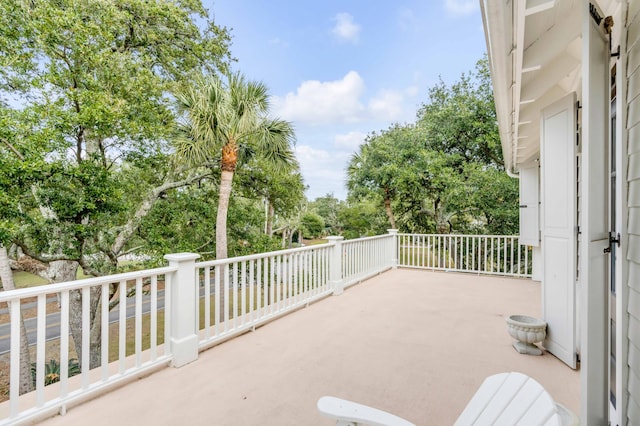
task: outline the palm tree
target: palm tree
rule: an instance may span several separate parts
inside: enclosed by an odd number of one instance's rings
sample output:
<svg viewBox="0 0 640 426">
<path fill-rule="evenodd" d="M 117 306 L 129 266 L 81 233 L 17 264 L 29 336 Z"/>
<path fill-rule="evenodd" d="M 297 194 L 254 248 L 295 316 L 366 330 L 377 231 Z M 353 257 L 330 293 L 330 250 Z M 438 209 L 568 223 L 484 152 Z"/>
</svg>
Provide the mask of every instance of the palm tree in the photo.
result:
<svg viewBox="0 0 640 426">
<path fill-rule="evenodd" d="M 216 222 L 216 259 L 227 258 L 227 215 L 232 186 L 233 177 L 240 161 L 256 154 L 278 167 L 288 168 L 296 165 L 292 148 L 294 141 L 294 131 L 290 122 L 269 117 L 268 89 L 262 82 L 247 81 L 243 75 L 236 73 L 228 76 L 226 83 L 214 75 L 200 77 L 190 86 L 178 92 L 176 96 L 182 119 L 179 136 L 176 141 L 176 153 L 179 159 L 191 165 L 197 166 L 208 165 L 218 160 L 221 170 L 218 207 Z"/>
</svg>

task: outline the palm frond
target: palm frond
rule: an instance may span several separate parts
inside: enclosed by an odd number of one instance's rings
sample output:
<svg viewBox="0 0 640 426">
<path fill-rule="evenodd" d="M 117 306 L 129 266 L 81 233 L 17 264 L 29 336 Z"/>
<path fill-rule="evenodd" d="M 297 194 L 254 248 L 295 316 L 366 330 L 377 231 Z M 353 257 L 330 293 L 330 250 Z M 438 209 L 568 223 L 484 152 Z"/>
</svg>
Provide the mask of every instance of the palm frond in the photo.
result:
<svg viewBox="0 0 640 426">
<path fill-rule="evenodd" d="M 228 75 L 226 83 L 215 76 L 207 76 L 196 78 L 191 85 L 178 91 L 176 96 L 182 124 L 178 130 L 175 140 L 176 157 L 189 164 L 195 165 L 209 161 L 220 153 L 224 145 L 231 143 L 238 145 L 241 160 L 248 158 L 255 154 L 263 157 L 270 162 L 286 168 L 295 163 L 295 158 L 292 148 L 295 141 L 293 126 L 288 122 L 278 119 L 267 118 L 269 104 L 268 88 L 261 82 L 249 81 L 240 73 Z"/>
</svg>

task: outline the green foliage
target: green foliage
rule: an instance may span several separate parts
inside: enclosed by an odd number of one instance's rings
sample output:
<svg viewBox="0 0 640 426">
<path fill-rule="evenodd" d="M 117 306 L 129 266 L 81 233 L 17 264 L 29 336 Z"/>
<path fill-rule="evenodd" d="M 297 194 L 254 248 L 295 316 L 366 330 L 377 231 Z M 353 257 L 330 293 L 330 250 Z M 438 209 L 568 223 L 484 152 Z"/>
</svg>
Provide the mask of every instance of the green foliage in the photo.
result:
<svg viewBox="0 0 640 426">
<path fill-rule="evenodd" d="M 61 367 L 60 362 L 54 359 L 50 359 L 44 366 L 44 385 L 46 386 L 60 381 L 61 371 Z M 81 370 L 77 359 L 73 358 L 68 360 L 68 377 L 71 377 L 80 374 Z M 33 384 L 34 388 L 37 384 L 37 365 L 35 362 L 31 364 L 31 371 Z"/>
<path fill-rule="evenodd" d="M 205 75 L 199 76 L 176 92 L 178 107 L 184 119 L 180 126 L 174 145 L 178 156 L 185 163 L 198 166 L 220 160 L 222 170 L 235 171 L 239 163 L 245 162 L 256 155 L 270 163 L 272 167 L 287 169 L 296 162 L 292 149 L 295 137 L 291 124 L 282 120 L 269 118 L 268 89 L 262 82 L 247 80 L 241 73 L 229 75 L 225 81 L 215 75 Z"/>
<path fill-rule="evenodd" d="M 485 57 L 476 64 L 476 72 L 469 75 L 463 74 L 459 80 L 448 87 L 442 80 L 429 90 L 429 101 L 422 105 L 417 114 L 417 127 L 420 129 L 427 147 L 431 150 L 448 154 L 453 162 L 458 165 L 470 161 L 498 166 L 502 166 L 501 149 L 491 83 L 488 67 L 488 59 Z"/>
<path fill-rule="evenodd" d="M 322 218 L 324 222 L 324 230 L 321 236 L 342 235 L 342 226 L 339 219 L 339 212 L 343 205 L 343 202 L 338 199 L 332 194 L 326 194 L 325 196 L 317 198 L 308 204 L 308 210 L 314 212 Z"/>
<path fill-rule="evenodd" d="M 256 156 L 278 172 L 297 172 L 297 165 L 292 148 L 295 138 L 292 125 L 286 121 L 270 118 L 267 87 L 261 82 L 246 80 L 242 73 L 228 75 L 225 81 L 214 75 L 203 75 L 196 78 L 192 84 L 184 86 L 176 94 L 179 110 L 183 117 L 177 136 L 174 141 L 178 161 L 190 166 L 205 167 L 219 162 L 221 172 L 218 201 L 218 214 L 216 220 L 216 258 L 226 258 L 228 254 L 228 245 L 227 218 L 233 178 L 238 167 Z"/>
<path fill-rule="evenodd" d="M 169 191 L 158 201 L 151 212 L 143 218 L 136 234 L 136 238 L 132 243 L 141 247 L 138 251 L 152 257 L 156 263 L 164 264 L 163 255 L 172 252 L 206 252 L 215 250 L 215 236 L 213 232 L 212 225 L 215 221 L 216 210 L 211 208 L 211 199 L 217 199 L 217 193 L 215 187 L 204 182 L 200 187 L 194 187 L 187 191 Z"/>
<path fill-rule="evenodd" d="M 297 162 L 292 162 L 290 168 L 284 169 L 275 167 L 269 162 L 259 157 L 255 157 L 238 168 L 235 180 L 238 185 L 238 192 L 247 198 L 266 199 L 274 209 L 273 213 L 281 217 L 289 217 L 297 213 L 306 200 L 304 195 L 305 185 Z"/>
<path fill-rule="evenodd" d="M 312 212 L 306 212 L 302 217 L 302 221 L 301 228 L 302 228 L 304 237 L 310 239 L 314 239 L 319 237 L 323 234 L 325 227 L 325 223 L 323 219 L 319 214 Z"/>
<path fill-rule="evenodd" d="M 416 124 L 394 125 L 384 131 L 370 134 L 358 153 L 354 154 L 347 169 L 350 202 L 365 201 L 373 202 L 381 212 L 385 210 L 390 224 L 405 232 L 448 233 L 488 233 L 509 234 L 518 233 L 518 183 L 504 173 L 487 59 L 478 61 L 475 74 L 461 76 L 460 80 L 449 86 L 441 81 L 429 91 L 429 100 L 419 109 Z"/>
<path fill-rule="evenodd" d="M 166 264 L 163 255 L 173 252 L 193 252 L 201 254 L 204 260 L 215 259 L 216 243 L 214 226 L 216 219 L 217 186 L 205 181 L 187 190 L 175 190 L 167 192 L 156 204 L 154 208 L 142 221 L 135 238 L 130 244 L 138 246 L 137 251 L 151 257 L 147 264 L 154 266 Z M 229 214 L 229 253 L 233 256 L 243 255 L 275 250 L 280 248 L 278 239 L 268 237 L 263 234 L 264 213 L 261 202 L 235 195 L 230 199 Z"/>
<path fill-rule="evenodd" d="M 339 209 L 338 214 L 338 218 L 343 227 L 342 234 L 346 239 L 350 239 L 385 234 L 389 228 L 388 220 L 385 214 L 379 207 L 379 203 L 371 201 L 365 199 L 358 202 L 348 202 Z"/>
<path fill-rule="evenodd" d="M 227 29 L 216 26 L 198 0 L 148 2 L 140 0 L 61 0 L 52 2 L 38 1 L 6 0 L 0 3 L 0 216 L 0 238 L 2 242 L 19 244 L 25 252 L 44 261 L 59 259 L 81 262 L 91 274 L 112 272 L 128 238 L 142 216 L 146 215 L 161 192 L 153 189 L 169 182 L 189 181 L 190 175 L 174 168 L 168 158 L 168 139 L 173 135 L 176 121 L 170 92 L 197 72 L 213 73 L 228 70 L 230 37 Z"/>
</svg>

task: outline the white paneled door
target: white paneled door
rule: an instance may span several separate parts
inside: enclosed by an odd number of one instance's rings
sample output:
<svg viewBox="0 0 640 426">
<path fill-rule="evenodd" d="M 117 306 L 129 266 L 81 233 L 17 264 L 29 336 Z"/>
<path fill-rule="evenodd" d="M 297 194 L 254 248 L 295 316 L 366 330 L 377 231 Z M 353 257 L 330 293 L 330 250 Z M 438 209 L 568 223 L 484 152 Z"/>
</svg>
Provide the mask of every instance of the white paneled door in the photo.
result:
<svg viewBox="0 0 640 426">
<path fill-rule="evenodd" d="M 544 269 L 542 274 L 543 314 L 544 319 L 548 324 L 547 337 L 544 343 L 545 348 L 572 368 L 576 368 L 576 270 L 577 266 L 576 241 L 577 196 L 576 191 L 576 94 L 572 93 L 541 111 L 541 196 L 542 252 Z"/>
</svg>

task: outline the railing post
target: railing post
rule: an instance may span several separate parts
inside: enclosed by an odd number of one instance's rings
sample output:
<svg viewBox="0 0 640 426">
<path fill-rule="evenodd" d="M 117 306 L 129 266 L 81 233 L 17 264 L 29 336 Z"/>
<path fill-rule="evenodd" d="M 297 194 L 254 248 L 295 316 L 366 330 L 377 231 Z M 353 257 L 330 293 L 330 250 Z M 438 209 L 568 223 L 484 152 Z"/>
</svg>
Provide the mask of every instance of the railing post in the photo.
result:
<svg viewBox="0 0 640 426">
<path fill-rule="evenodd" d="M 330 262 L 329 266 L 330 270 L 330 279 L 333 290 L 333 295 L 339 295 L 343 293 L 344 289 L 342 277 L 342 244 L 343 236 L 330 236 L 326 238 L 331 246 L 333 246 L 330 257 Z"/>
<path fill-rule="evenodd" d="M 172 366 L 179 367 L 198 359 L 198 344 L 199 340 L 196 327 L 197 322 L 196 313 L 196 304 L 198 300 L 198 288 L 196 276 L 195 260 L 201 256 L 194 253 L 179 253 L 165 255 L 164 257 L 172 267 L 177 267 L 177 271 L 173 273 L 170 301 L 171 316 L 170 333 L 170 347 L 173 357 Z"/>
<path fill-rule="evenodd" d="M 390 260 L 392 269 L 397 269 L 399 263 L 398 254 L 398 229 L 389 229 L 387 230 L 391 238 L 390 247 L 391 255 Z"/>
</svg>

